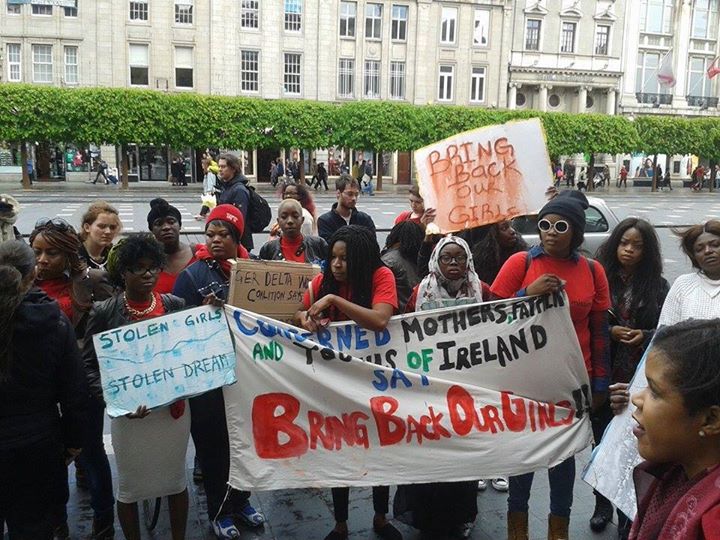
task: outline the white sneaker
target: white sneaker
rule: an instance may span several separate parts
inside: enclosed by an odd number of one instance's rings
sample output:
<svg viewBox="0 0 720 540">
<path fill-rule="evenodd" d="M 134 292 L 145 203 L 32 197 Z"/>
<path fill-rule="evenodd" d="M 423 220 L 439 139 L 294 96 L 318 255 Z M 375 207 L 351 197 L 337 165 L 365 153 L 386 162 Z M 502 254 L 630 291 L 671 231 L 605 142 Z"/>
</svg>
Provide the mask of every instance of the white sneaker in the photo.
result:
<svg viewBox="0 0 720 540">
<path fill-rule="evenodd" d="M 503 492 L 507 492 L 509 489 L 509 482 L 507 478 L 503 477 L 500 477 L 492 479 L 492 486 L 496 491 Z"/>
<path fill-rule="evenodd" d="M 240 532 L 239 530 L 230 516 L 223 516 L 216 520 L 211 521 L 212 528 L 215 535 L 218 540 L 228 540 L 240 538 Z"/>
<path fill-rule="evenodd" d="M 477 486 L 478 491 L 485 491 L 487 488 L 487 480 L 481 479 L 482 480 L 478 480 L 478 488 Z"/>
</svg>

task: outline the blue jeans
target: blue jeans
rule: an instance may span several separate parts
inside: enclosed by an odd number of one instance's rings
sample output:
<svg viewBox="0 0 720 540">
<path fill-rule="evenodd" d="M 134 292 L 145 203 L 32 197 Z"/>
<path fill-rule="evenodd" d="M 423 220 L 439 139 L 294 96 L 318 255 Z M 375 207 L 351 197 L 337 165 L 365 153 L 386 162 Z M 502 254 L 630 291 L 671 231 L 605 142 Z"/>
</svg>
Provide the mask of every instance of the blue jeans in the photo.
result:
<svg viewBox="0 0 720 540">
<path fill-rule="evenodd" d="M 363 185 L 362 189 L 362 193 L 370 195 L 374 195 L 374 190 L 373 181 L 372 179 L 368 181 L 366 185 Z"/>
<path fill-rule="evenodd" d="M 105 407 L 103 403 L 93 396 L 89 401 L 86 434 L 86 442 L 78 459 L 86 472 L 90 489 L 91 501 L 91 506 L 94 512 L 95 518 L 102 518 L 114 512 L 114 502 L 112 479 L 112 475 L 103 440 L 103 432 Z"/>
<path fill-rule="evenodd" d="M 550 489 L 550 512 L 554 515 L 561 517 L 569 517 L 573 499 L 573 491 L 575 476 L 575 458 L 573 456 L 548 470 Z M 529 507 L 528 503 L 533 480 L 534 472 L 509 478 L 508 510 L 512 512 L 527 512 Z"/>
</svg>

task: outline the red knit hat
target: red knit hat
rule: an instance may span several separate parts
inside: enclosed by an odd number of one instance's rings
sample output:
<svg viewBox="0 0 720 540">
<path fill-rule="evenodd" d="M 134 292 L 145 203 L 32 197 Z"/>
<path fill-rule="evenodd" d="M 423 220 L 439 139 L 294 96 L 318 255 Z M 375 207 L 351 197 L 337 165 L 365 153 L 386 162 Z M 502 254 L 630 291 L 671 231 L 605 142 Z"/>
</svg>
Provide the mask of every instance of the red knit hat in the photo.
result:
<svg viewBox="0 0 720 540">
<path fill-rule="evenodd" d="M 240 210 L 232 204 L 221 204 L 212 209 L 208 215 L 206 221 L 206 229 L 209 222 L 216 220 L 218 220 L 226 222 L 233 226 L 238 232 L 239 237 L 243 237 L 244 227 L 244 219 Z"/>
</svg>

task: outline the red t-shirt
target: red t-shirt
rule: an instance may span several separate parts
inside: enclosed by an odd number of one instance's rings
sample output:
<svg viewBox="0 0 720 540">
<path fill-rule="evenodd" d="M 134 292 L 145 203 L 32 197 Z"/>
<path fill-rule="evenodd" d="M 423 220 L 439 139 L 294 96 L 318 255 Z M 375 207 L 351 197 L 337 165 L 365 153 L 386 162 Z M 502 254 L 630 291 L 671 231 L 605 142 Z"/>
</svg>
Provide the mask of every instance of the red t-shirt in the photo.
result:
<svg viewBox="0 0 720 540">
<path fill-rule="evenodd" d="M 165 315 L 165 309 L 160 294 L 156 292 L 152 292 L 155 298 L 156 304 L 154 310 L 142 317 L 136 317 L 131 314 L 130 315 L 131 320 L 136 321 L 154 318 Z M 127 305 L 133 309 L 141 312 L 150 307 L 152 300 L 149 302 L 141 302 L 143 303 L 134 302 L 126 298 Z"/>
<path fill-rule="evenodd" d="M 292 240 L 285 237 L 280 237 L 280 246 L 283 258 L 287 261 L 306 263 L 305 253 L 303 252 L 297 254 L 298 250 L 302 244 L 304 239 L 302 235 L 299 235 L 296 239 Z"/>
<path fill-rule="evenodd" d="M 394 226 L 405 221 L 411 221 L 421 226 L 421 216 L 416 217 L 412 217 L 412 211 L 408 210 L 409 211 L 404 211 L 399 214 L 394 221 Z"/>
<path fill-rule="evenodd" d="M 57 302 L 60 308 L 71 321 L 74 313 L 71 294 L 71 283 L 69 279 L 64 277 L 46 280 L 36 280 L 35 284 L 51 298 Z"/>
<path fill-rule="evenodd" d="M 171 294 L 180 271 L 176 274 L 164 270 L 160 272 L 154 291 L 155 292 L 161 294 Z M 186 268 L 198 260 L 193 251 L 193 256 L 188 262 L 185 267 Z"/>
<path fill-rule="evenodd" d="M 382 266 L 375 270 L 372 281 L 372 296 L 371 305 L 382 303 L 388 304 L 392 306 L 394 310 L 398 310 L 398 305 L 396 285 L 394 275 L 389 268 Z M 319 274 L 310 283 L 315 301 L 319 300 L 319 293 L 323 278 L 323 274 Z M 332 309 L 328 315 L 332 321 L 344 321 L 350 318 L 338 310 Z M 346 284 L 340 287 L 339 295 L 346 300 L 352 301 L 351 289 Z M 304 293 L 303 300 L 304 309 L 308 309 L 311 305 L 309 290 Z"/>
<path fill-rule="evenodd" d="M 589 319 L 591 311 L 607 311 L 611 306 L 608 283 L 603 266 L 593 261 L 594 270 L 590 269 L 588 260 L 582 256 L 576 261 L 569 259 L 559 259 L 544 255 L 533 258 L 526 272 L 526 260 L 530 253 L 520 252 L 511 256 L 502 267 L 491 287 L 491 292 L 498 298 L 512 298 L 520 290 L 525 288 L 542 275 L 547 273 L 555 275 L 566 282 L 565 287 L 570 303 L 570 313 L 589 375 L 593 377 L 591 358 L 591 337 Z"/>
</svg>

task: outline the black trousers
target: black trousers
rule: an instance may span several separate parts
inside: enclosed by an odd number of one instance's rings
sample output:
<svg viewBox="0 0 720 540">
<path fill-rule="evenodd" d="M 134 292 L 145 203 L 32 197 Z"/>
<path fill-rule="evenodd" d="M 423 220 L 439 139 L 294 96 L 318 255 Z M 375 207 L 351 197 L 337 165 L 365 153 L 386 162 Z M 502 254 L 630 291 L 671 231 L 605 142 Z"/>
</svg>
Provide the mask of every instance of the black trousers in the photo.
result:
<svg viewBox="0 0 720 540">
<path fill-rule="evenodd" d="M 68 498 L 67 469 L 64 462 L 63 446 L 54 438 L 16 449 L 0 450 L 0 519 L 0 531 L 3 531 L 3 524 L 7 524 L 10 540 L 39 540 L 52 539 L 58 515 L 58 503 L 66 504 Z"/>
<path fill-rule="evenodd" d="M 344 522 L 348 520 L 349 497 L 349 487 L 331 488 L 334 511 L 334 517 L 337 522 Z M 382 514 L 387 514 L 389 511 L 389 486 L 373 486 L 373 505 L 375 513 Z"/>
<path fill-rule="evenodd" d="M 213 520 L 218 514 L 225 515 L 239 512 L 247 502 L 250 496 L 250 492 L 246 491 L 233 490 L 229 493 L 227 502 L 223 503 L 229 488 L 227 484 L 229 476 L 229 440 L 226 422 L 224 400 L 222 389 L 216 389 L 198 396 L 189 399 L 191 411 L 191 433 L 196 448 L 196 452 L 203 474 L 203 482 L 206 494 L 209 519 Z"/>
</svg>

